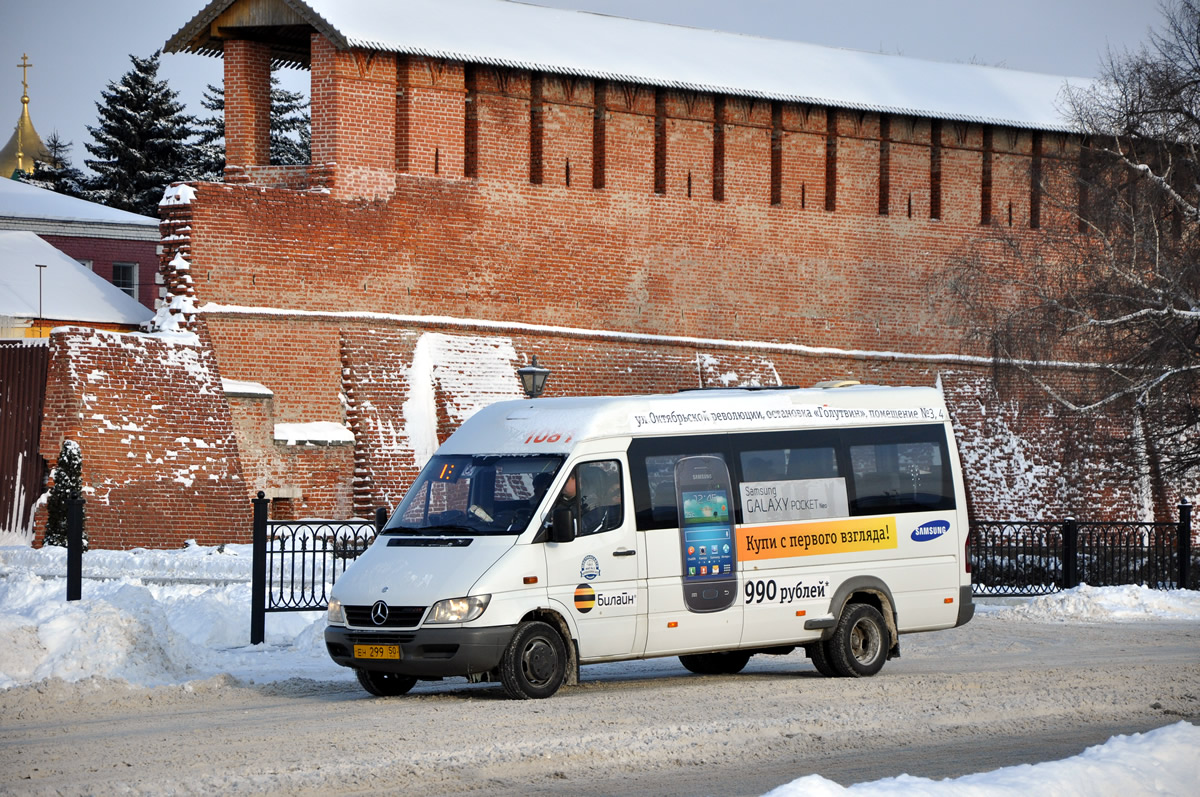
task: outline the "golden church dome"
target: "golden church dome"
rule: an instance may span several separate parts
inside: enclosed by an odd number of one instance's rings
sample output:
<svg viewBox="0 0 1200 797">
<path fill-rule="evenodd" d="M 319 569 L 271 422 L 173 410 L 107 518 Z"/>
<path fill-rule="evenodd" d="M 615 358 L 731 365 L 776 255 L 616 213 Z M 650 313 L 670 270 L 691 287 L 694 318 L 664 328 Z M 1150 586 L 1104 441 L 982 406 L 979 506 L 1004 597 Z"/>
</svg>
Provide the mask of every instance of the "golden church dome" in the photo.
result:
<svg viewBox="0 0 1200 797">
<path fill-rule="evenodd" d="M 46 161 L 50 157 L 45 146 L 35 130 L 29 112 L 29 102 L 27 80 L 27 70 L 31 65 L 26 54 L 22 58 L 23 79 L 22 110 L 12 135 L 8 142 L 0 152 L 0 175 L 11 178 L 16 170 L 33 172 L 35 158 Z"/>
</svg>

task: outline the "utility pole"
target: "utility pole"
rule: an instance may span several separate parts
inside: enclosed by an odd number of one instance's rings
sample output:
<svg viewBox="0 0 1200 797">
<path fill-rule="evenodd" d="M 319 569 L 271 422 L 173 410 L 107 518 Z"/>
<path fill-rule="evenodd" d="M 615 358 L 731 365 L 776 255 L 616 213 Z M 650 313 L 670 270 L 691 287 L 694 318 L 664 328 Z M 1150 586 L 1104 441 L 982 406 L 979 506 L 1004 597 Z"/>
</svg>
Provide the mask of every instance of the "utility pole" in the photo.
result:
<svg viewBox="0 0 1200 797">
<path fill-rule="evenodd" d="M 41 325 L 43 314 L 43 275 L 44 271 L 48 266 L 48 264 L 34 264 L 38 270 L 39 284 L 38 322 L 38 337 L 42 337 L 41 329 Z"/>
</svg>

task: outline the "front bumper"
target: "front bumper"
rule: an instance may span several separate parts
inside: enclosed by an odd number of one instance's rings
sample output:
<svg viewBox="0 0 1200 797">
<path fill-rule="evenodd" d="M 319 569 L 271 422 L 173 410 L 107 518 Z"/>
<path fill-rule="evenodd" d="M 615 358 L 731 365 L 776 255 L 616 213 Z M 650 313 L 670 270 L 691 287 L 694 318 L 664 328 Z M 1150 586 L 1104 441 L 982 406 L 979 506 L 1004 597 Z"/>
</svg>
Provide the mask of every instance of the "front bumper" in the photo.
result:
<svg viewBox="0 0 1200 797">
<path fill-rule="evenodd" d="M 473 628 L 421 628 L 410 630 L 380 630 L 327 626 L 325 633 L 327 652 L 337 664 L 351 668 L 393 673 L 420 678 L 435 678 L 481 674 L 495 669 L 517 626 Z M 357 659 L 353 657 L 354 645 L 399 645 L 400 659 Z"/>
</svg>

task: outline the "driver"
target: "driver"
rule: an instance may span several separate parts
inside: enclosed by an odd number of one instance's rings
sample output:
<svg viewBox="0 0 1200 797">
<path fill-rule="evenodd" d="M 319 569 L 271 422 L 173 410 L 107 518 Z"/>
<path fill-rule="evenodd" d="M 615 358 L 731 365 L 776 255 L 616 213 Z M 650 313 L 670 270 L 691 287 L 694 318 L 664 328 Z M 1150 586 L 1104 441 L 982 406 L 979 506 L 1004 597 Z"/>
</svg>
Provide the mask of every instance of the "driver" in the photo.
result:
<svg viewBox="0 0 1200 797">
<path fill-rule="evenodd" d="M 576 500 L 578 488 L 577 479 L 577 474 L 573 471 L 569 476 L 560 493 L 555 503 L 555 509 L 569 508 L 574 512 L 576 509 Z"/>
</svg>

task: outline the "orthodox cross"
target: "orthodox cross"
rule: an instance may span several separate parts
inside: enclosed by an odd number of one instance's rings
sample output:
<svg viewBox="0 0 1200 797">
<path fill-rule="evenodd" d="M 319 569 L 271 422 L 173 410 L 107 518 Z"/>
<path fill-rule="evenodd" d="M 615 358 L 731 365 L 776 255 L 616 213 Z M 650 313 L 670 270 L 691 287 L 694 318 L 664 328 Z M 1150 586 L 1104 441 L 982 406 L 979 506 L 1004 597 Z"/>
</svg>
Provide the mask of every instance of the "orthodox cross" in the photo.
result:
<svg viewBox="0 0 1200 797">
<path fill-rule="evenodd" d="M 33 65 L 29 63 L 27 54 L 23 54 L 22 59 L 22 63 L 17 66 L 23 70 L 23 76 L 22 80 L 23 86 L 23 95 L 27 95 L 27 69 L 33 66 Z"/>
</svg>

